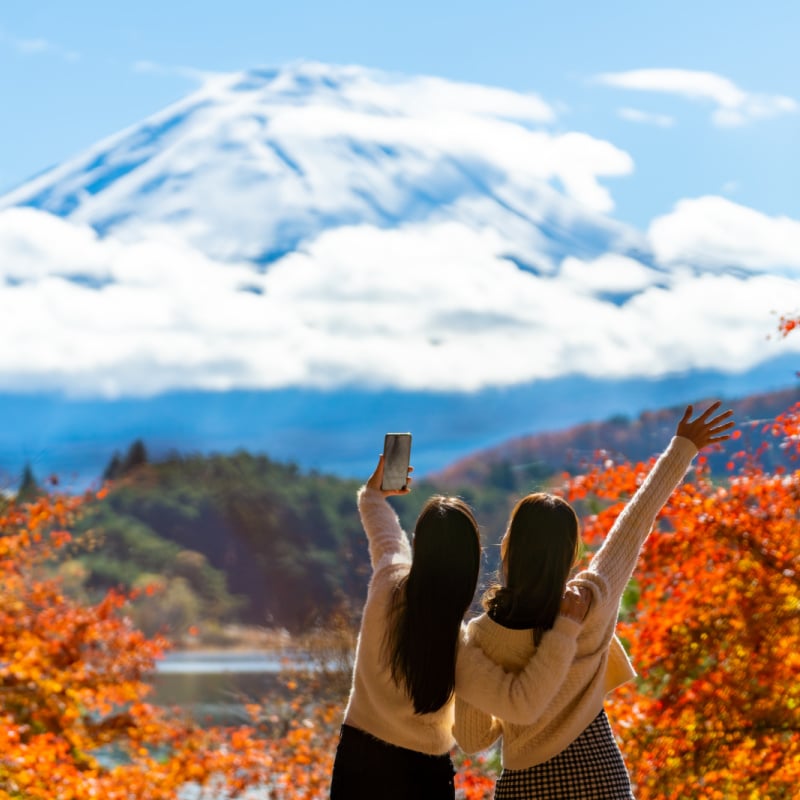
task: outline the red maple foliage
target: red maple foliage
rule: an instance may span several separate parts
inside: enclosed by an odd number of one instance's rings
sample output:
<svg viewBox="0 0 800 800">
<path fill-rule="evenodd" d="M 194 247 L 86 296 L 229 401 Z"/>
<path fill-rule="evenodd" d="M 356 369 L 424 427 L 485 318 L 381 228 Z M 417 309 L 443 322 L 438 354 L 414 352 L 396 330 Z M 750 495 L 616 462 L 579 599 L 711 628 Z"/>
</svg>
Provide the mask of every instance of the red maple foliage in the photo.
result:
<svg viewBox="0 0 800 800">
<path fill-rule="evenodd" d="M 130 598 L 112 590 L 96 605 L 82 606 L 66 596 L 45 566 L 71 541 L 67 529 L 84 498 L 43 497 L 32 503 L 18 506 L 6 500 L 0 508 L 0 798 L 20 800 L 83 800 L 87 798 L 155 800 L 174 799 L 180 787 L 216 784 L 230 795 L 268 780 L 273 755 L 249 726 L 235 729 L 205 728 L 147 702 L 153 670 L 167 643 L 159 637 L 149 638 L 133 627 L 121 610 Z"/>
<path fill-rule="evenodd" d="M 636 575 L 635 601 L 618 628 L 641 674 L 638 681 L 611 695 L 608 706 L 640 800 L 760 798 L 797 798 L 800 776 L 800 470 L 766 471 L 759 466 L 759 454 L 740 452 L 731 456 L 727 480 L 711 475 L 706 460 L 699 457 L 693 475 L 671 497 L 644 548 Z M 603 507 L 583 518 L 587 541 L 597 544 L 648 470 L 650 465 L 602 462 L 583 475 L 565 480 L 564 494 L 584 507 L 588 500 Z M 779 446 L 796 458 L 800 451 L 800 403 L 766 426 Z"/>
</svg>

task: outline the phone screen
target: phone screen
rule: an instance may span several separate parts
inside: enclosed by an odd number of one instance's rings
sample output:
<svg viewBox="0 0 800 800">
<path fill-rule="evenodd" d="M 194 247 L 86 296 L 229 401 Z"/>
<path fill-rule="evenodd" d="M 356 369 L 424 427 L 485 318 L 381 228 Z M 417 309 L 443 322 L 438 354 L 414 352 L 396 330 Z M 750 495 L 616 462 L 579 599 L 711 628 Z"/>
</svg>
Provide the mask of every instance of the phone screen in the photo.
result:
<svg viewBox="0 0 800 800">
<path fill-rule="evenodd" d="M 387 433 L 385 437 L 383 454 L 384 458 L 383 476 L 381 488 L 385 490 L 399 490 L 407 485 L 408 475 L 408 469 L 410 462 L 411 433 Z"/>
</svg>

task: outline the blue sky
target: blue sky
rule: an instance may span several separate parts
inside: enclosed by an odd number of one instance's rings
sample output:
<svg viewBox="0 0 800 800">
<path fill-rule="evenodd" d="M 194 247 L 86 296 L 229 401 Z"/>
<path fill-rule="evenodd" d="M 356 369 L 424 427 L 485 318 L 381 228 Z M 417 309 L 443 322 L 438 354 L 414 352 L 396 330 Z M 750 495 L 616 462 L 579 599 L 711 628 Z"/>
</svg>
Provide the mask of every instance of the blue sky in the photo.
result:
<svg viewBox="0 0 800 800">
<path fill-rule="evenodd" d="M 0 132 L 0 193 L 176 100 L 196 88 L 198 72 L 234 71 L 262 65 L 277 66 L 299 59 L 361 65 L 409 74 L 426 74 L 536 93 L 559 111 L 559 124 L 609 141 L 631 155 L 635 165 L 632 174 L 606 180 L 615 200 L 614 216 L 643 228 L 654 216 L 668 212 L 679 199 L 717 194 L 770 215 L 800 218 L 798 143 L 800 139 L 800 94 L 797 32 L 800 28 L 800 4 L 792 2 L 673 2 L 668 4 L 621 2 L 464 2 L 407 0 L 404 4 L 377 3 L 372 0 L 257 2 L 249 0 L 115 3 L 87 1 L 17 2 L 0 7 L 0 95 L 4 99 Z M 725 120 L 718 112 L 725 93 L 740 92 L 735 120 Z M 646 89 L 624 88 L 635 82 L 635 70 L 677 70 L 639 75 Z"/>
</svg>

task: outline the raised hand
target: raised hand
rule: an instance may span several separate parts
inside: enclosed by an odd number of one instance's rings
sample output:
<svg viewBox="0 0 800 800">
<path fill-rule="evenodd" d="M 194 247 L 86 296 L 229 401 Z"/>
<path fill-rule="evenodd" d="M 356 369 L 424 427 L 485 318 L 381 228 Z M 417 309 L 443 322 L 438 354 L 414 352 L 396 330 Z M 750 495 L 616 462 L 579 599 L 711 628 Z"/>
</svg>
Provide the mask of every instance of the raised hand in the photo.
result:
<svg viewBox="0 0 800 800">
<path fill-rule="evenodd" d="M 730 431 L 734 426 L 734 421 L 729 419 L 733 413 L 730 409 L 718 414 L 713 413 L 721 406 L 721 401 L 716 401 L 695 419 L 691 420 L 693 409 L 692 405 L 687 406 L 683 416 L 677 425 L 676 435 L 686 438 L 693 442 L 698 450 L 710 444 L 730 439 Z"/>
<path fill-rule="evenodd" d="M 385 497 L 395 495 L 400 495 L 407 494 L 410 490 L 410 485 L 412 481 L 410 474 L 413 470 L 413 466 L 408 468 L 409 476 L 406 485 L 400 489 L 385 490 L 381 488 L 383 476 L 384 462 L 384 455 L 381 454 L 375 470 L 366 483 L 367 487 L 380 491 Z"/>
</svg>

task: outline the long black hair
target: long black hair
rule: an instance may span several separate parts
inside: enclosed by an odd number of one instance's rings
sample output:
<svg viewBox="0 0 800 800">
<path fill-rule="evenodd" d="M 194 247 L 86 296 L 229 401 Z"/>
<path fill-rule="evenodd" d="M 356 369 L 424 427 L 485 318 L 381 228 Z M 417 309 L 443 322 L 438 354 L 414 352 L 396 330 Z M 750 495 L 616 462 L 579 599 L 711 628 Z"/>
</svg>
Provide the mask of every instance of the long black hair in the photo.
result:
<svg viewBox="0 0 800 800">
<path fill-rule="evenodd" d="M 456 657 L 461 623 L 475 593 L 480 565 L 481 550 L 477 523 L 469 506 L 459 498 L 436 495 L 427 501 L 417 519 L 413 539 L 413 557 L 409 575 L 397 586 L 392 600 L 390 620 L 386 636 L 388 661 L 394 681 L 405 688 L 417 714 L 435 712 L 449 701 L 454 691 Z"/>
<path fill-rule="evenodd" d="M 534 630 L 534 640 L 538 643 L 543 633 L 554 626 L 570 571 L 580 556 L 582 545 L 579 534 L 579 522 L 573 507 L 565 500 L 555 495 L 539 492 L 528 495 L 518 502 L 511 514 L 506 532 L 501 543 L 501 562 L 506 584 L 491 586 L 483 596 L 483 606 L 493 620 L 509 628 Z"/>
</svg>

